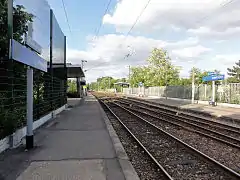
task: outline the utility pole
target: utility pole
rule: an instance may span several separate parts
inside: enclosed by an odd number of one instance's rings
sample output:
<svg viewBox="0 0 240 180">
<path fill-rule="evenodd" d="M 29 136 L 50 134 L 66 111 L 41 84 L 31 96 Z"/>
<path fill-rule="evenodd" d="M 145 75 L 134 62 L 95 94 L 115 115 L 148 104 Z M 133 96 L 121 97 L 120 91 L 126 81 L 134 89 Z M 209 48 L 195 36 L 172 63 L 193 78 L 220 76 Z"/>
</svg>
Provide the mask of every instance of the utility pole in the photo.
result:
<svg viewBox="0 0 240 180">
<path fill-rule="evenodd" d="M 128 77 L 129 85 L 129 94 L 131 94 L 131 86 L 130 82 L 131 70 L 131 66 L 129 64 L 128 68 L 129 66 L 129 73 Z"/>
<path fill-rule="evenodd" d="M 84 62 L 88 62 L 85 60 L 81 60 L 82 66 L 81 64 L 82 70 L 83 72 Z"/>
<path fill-rule="evenodd" d="M 129 66 L 129 75 L 128 80 L 129 78 L 129 83 L 130 85 L 130 80 L 131 70 L 131 66 L 129 64 L 128 68 Z"/>
<path fill-rule="evenodd" d="M 167 101 L 167 72 L 165 70 L 165 95 L 166 93 L 165 98 Z"/>
<path fill-rule="evenodd" d="M 193 66 L 192 71 L 192 102 L 191 100 L 192 104 L 194 104 L 195 88 L 195 70 Z"/>
<path fill-rule="evenodd" d="M 168 75 L 167 72 L 168 68 L 168 64 L 165 63 L 164 66 L 164 73 L 165 87 L 165 99 L 167 100 L 168 95 L 167 92 L 168 87 L 167 86 Z"/>
</svg>

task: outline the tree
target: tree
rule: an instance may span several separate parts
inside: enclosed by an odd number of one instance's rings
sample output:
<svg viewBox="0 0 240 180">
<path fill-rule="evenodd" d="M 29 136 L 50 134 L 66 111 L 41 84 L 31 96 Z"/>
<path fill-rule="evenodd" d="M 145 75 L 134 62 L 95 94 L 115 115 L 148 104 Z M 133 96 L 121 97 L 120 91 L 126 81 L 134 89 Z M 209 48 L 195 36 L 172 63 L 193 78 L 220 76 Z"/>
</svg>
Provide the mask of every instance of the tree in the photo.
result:
<svg viewBox="0 0 240 180">
<path fill-rule="evenodd" d="M 199 84 L 198 85 L 203 83 L 202 78 L 207 75 L 207 72 L 202 72 L 201 69 L 193 67 L 190 71 L 190 77 L 189 75 L 190 81 L 191 82 L 192 82 L 193 72 L 194 74 L 195 84 Z"/>
<path fill-rule="evenodd" d="M 228 72 L 228 75 L 232 77 L 229 79 L 231 82 L 236 82 L 234 83 L 240 82 L 240 60 L 234 64 L 236 64 L 236 66 L 234 66 L 231 68 L 227 68 Z"/>
<path fill-rule="evenodd" d="M 145 75 L 147 74 L 144 73 L 145 69 L 144 67 L 131 67 L 131 70 L 130 83 L 132 87 L 137 87 L 139 82 L 145 83 L 146 76 L 145 78 Z"/>
<path fill-rule="evenodd" d="M 16 84 L 21 84 L 20 76 L 22 75 L 21 72 L 24 72 L 24 65 L 20 64 L 13 61 L 2 61 L 8 59 L 8 4 L 8 0 L 0 0 L 0 26 L 1 24 L 0 33 L 0 77 L 9 77 L 9 72 L 11 72 L 11 76 L 15 83 L 9 90 L 9 86 L 5 86 L 1 85 L 0 87 L 1 92 L 9 92 L 0 94 L 1 99 L 0 114 L 0 139 L 10 134 L 25 123 L 25 111 L 24 109 L 25 105 L 21 105 L 22 101 L 20 104 L 21 98 L 19 97 L 24 97 L 25 90 L 25 86 L 20 86 L 22 91 L 12 91 Z M 13 8 L 13 38 L 19 42 L 23 44 L 23 35 L 28 31 L 27 23 L 33 21 L 33 15 L 25 11 L 25 7 L 18 5 Z M 0 82 L 6 84 L 6 81 L 11 78 L 6 79 L 2 78 Z M 9 65 L 11 65 L 11 71 L 8 72 Z M 19 106 L 13 106 L 12 108 L 13 104 L 19 104 Z M 17 76 L 19 78 L 13 78 Z M 12 99 L 12 95 L 14 95 Z"/>
<path fill-rule="evenodd" d="M 205 76 L 207 76 L 209 71 L 204 71 L 206 70 L 202 71 L 201 69 L 193 67 L 190 71 L 190 78 L 189 76 L 191 83 L 192 81 L 193 73 L 194 71 L 195 83 L 195 84 L 199 85 L 204 83 L 205 84 L 211 84 L 211 82 L 205 82 L 201 79 Z M 215 69 L 213 72 L 217 73 L 215 74 L 220 74 L 220 71 Z M 220 84 L 220 81 L 215 81 L 216 86 L 217 85 Z"/>
<path fill-rule="evenodd" d="M 180 80 L 179 78 L 178 85 L 184 86 L 188 86 L 191 85 L 191 80 L 188 78 L 181 78 Z"/>
<path fill-rule="evenodd" d="M 162 86 L 162 85 L 166 86 L 172 84 L 177 80 L 175 79 L 179 79 L 179 69 L 172 65 L 170 57 L 168 55 L 167 51 L 163 49 L 154 48 L 151 53 L 147 61 L 148 61 L 150 68 L 152 68 L 155 72 L 156 73 L 155 77 L 156 85 Z"/>
<path fill-rule="evenodd" d="M 27 22 L 33 22 L 34 15 L 30 13 L 26 12 L 24 6 L 20 5 L 16 5 L 16 7 L 13 7 L 13 39 L 17 40 L 18 42 L 23 43 L 23 35 L 27 32 L 28 28 L 27 24 L 29 23 Z M 0 57 L 2 58 L 6 58 L 8 55 L 8 0 L 0 0 L 0 8 L 1 6 L 0 13 L 0 22 L 1 26 L 0 31 Z"/>
<path fill-rule="evenodd" d="M 132 67 L 131 69 L 131 73 L 130 82 L 132 87 L 138 87 L 138 83 L 140 82 L 144 83 L 144 86 L 162 86 L 171 85 L 175 85 L 179 83 L 179 69 L 171 64 L 171 60 L 167 54 L 167 51 L 160 49 L 154 48 L 149 57 L 147 60 L 148 64 L 147 66 L 137 67 Z"/>
</svg>

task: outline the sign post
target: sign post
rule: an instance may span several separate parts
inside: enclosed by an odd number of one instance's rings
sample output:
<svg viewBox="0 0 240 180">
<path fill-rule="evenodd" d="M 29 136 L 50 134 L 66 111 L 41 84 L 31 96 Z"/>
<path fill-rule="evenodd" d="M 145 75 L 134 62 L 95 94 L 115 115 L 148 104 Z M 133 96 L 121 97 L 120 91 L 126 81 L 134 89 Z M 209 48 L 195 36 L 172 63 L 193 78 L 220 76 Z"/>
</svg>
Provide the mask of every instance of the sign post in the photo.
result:
<svg viewBox="0 0 240 180">
<path fill-rule="evenodd" d="M 27 72 L 27 125 L 26 142 L 26 149 L 30 149 L 33 148 L 34 144 L 33 131 L 33 69 L 30 67 L 28 67 Z"/>
<path fill-rule="evenodd" d="M 7 15 L 8 23 L 8 29 L 9 51 L 9 60 L 13 60 L 19 62 L 28 66 L 27 73 L 27 120 L 26 145 L 26 149 L 30 149 L 33 148 L 34 144 L 33 129 L 33 68 L 35 68 L 42 71 L 47 72 L 47 61 L 39 56 L 42 52 L 41 53 L 41 48 L 32 38 L 32 27 L 30 22 L 29 27 L 29 36 L 25 38 L 25 46 L 13 39 L 13 1 L 15 0 L 8 0 L 8 17 Z"/>
<path fill-rule="evenodd" d="M 215 104 L 215 81 L 212 81 L 212 102 L 214 106 Z"/>
<path fill-rule="evenodd" d="M 211 103 L 214 107 L 216 105 L 215 98 L 215 81 L 218 80 L 224 80 L 224 77 L 226 77 L 222 74 L 217 74 L 213 72 L 209 72 L 208 75 L 208 76 L 203 77 L 202 80 L 206 82 L 211 81 L 212 81 L 212 98 Z"/>
<path fill-rule="evenodd" d="M 32 149 L 34 145 L 33 124 L 33 68 L 35 68 L 42 71 L 47 72 L 47 61 L 40 57 L 37 53 L 30 49 L 24 46 L 13 39 L 10 40 L 11 46 L 10 51 L 9 58 L 24 64 L 28 66 L 27 73 L 27 123 L 26 144 L 26 149 Z"/>
<path fill-rule="evenodd" d="M 194 104 L 194 101 L 195 97 L 194 99 L 195 93 L 195 72 L 193 67 L 192 76 L 192 104 Z"/>
<path fill-rule="evenodd" d="M 139 95 L 140 97 L 144 96 L 144 89 L 143 85 L 145 85 L 141 82 L 138 83 L 139 87 Z"/>
</svg>

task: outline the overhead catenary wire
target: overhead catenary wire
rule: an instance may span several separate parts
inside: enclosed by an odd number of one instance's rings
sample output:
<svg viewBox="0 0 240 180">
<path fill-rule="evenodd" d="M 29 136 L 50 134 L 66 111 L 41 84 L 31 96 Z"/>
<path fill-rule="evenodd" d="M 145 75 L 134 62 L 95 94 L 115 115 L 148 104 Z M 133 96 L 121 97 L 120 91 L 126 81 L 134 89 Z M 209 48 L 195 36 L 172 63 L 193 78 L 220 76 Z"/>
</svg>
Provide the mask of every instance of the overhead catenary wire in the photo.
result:
<svg viewBox="0 0 240 180">
<path fill-rule="evenodd" d="M 95 35 L 93 40 L 98 36 L 102 27 L 102 21 L 101 21 L 98 26 L 99 27 L 96 27 L 95 31 Z M 106 15 L 109 9 L 110 5 L 112 1 L 113 0 L 109 0 L 106 8 L 104 12 L 103 17 Z"/>
<path fill-rule="evenodd" d="M 151 1 L 152 0 L 148 0 L 144 7 L 143 8 L 140 12 L 140 13 L 137 17 L 133 24 L 127 33 L 124 40 L 125 42 L 126 40 L 130 34 L 131 32 L 137 24 L 144 12 L 147 8 L 149 5 Z M 125 54 L 123 59 L 125 60 L 129 58 L 132 54 L 128 53 L 126 56 Z M 130 47 L 130 46 L 131 45 L 127 46 Z"/>
<path fill-rule="evenodd" d="M 95 34 L 92 40 L 92 42 L 97 38 L 99 34 L 102 27 L 102 20 L 97 27 L 95 29 Z M 112 1 L 113 0 L 109 0 L 107 5 L 105 9 L 102 17 L 104 17 L 107 13 L 109 9 L 110 5 Z M 108 63 L 106 62 L 101 63 L 103 62 L 99 63 L 96 65 L 86 70 L 85 71 L 85 72 L 90 70 L 102 64 Z"/>
<path fill-rule="evenodd" d="M 229 5 L 235 2 L 237 0 L 229 0 L 225 2 L 222 2 L 219 6 L 215 11 L 217 11 L 217 10 L 225 8 Z M 200 19 L 195 22 L 198 23 L 199 23 L 210 18 L 210 15 L 207 15 L 205 16 Z"/>
<path fill-rule="evenodd" d="M 134 28 L 144 12 L 148 6 L 150 4 L 151 0 L 148 0 L 148 1 L 137 18 L 133 25 L 132 25 L 125 38 L 127 38 L 131 32 L 133 28 Z M 226 7 L 232 3 L 236 1 L 237 0 L 229 0 L 226 2 L 221 3 L 217 9 L 218 10 Z M 199 20 L 195 22 L 197 23 L 202 22 L 202 21 L 207 19 L 211 16 L 208 15 L 206 16 L 205 16 Z M 131 55 L 129 54 L 125 55 L 124 54 L 124 59 L 126 59 Z"/>
<path fill-rule="evenodd" d="M 144 7 L 143 8 L 140 13 L 137 17 L 136 19 L 127 33 L 125 37 L 125 41 L 126 40 L 128 36 L 129 36 L 131 32 L 137 24 L 139 21 L 142 15 L 149 5 L 151 1 L 152 0 L 148 0 Z M 236 0 L 231 0 L 224 3 L 221 3 L 219 8 L 217 9 L 221 8 L 224 8 L 228 6 L 230 4 L 234 2 Z M 199 22 L 208 18 L 210 16 L 208 15 L 204 17 L 197 21 L 198 22 Z M 126 59 L 130 57 L 130 56 L 129 52 L 127 55 L 124 55 L 124 59 Z M 102 63 L 101 63 L 96 66 L 98 66 L 105 63 L 106 62 Z M 91 68 L 89 69 L 91 69 L 95 68 L 93 67 Z"/>
<path fill-rule="evenodd" d="M 135 27 L 142 15 L 148 6 L 150 4 L 151 0 L 148 0 L 148 1 L 145 5 L 143 9 L 142 9 L 140 13 L 137 17 L 135 21 L 128 32 L 126 36 L 126 37 L 129 36 L 129 35 L 134 27 Z"/>
<path fill-rule="evenodd" d="M 65 5 L 64 0 L 61 0 L 62 2 L 63 7 L 65 16 L 66 18 L 67 23 L 69 30 L 70 34 L 72 35 L 71 27 L 70 26 L 68 16 Z"/>
<path fill-rule="evenodd" d="M 127 33 L 126 37 L 125 35 L 125 41 L 126 39 L 134 28 L 140 19 L 142 15 L 148 6 L 150 4 L 151 0 L 148 0 L 148 1 L 140 12 L 140 13 L 137 17 L 136 19 Z M 107 10 L 106 10 L 104 15 L 105 15 L 109 8 L 109 7 L 111 0 L 109 0 L 108 7 L 107 5 Z M 126 59 L 131 55 L 129 54 L 127 55 L 126 56 L 125 54 L 124 59 Z M 95 66 L 98 66 L 102 64 L 104 64 L 107 62 L 102 62 L 104 63 L 101 63 Z M 88 70 L 95 68 L 93 67 Z M 101 24 L 102 26 L 102 23 Z"/>
</svg>

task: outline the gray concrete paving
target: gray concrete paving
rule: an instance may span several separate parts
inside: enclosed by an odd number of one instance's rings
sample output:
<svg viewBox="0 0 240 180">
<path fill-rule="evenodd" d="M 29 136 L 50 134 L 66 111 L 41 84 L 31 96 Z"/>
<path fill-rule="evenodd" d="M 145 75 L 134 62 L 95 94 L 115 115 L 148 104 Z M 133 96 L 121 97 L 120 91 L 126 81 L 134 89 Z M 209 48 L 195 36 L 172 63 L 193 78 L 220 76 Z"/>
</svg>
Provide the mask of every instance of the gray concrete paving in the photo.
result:
<svg viewBox="0 0 240 180">
<path fill-rule="evenodd" d="M 240 109 L 238 108 L 227 107 L 219 106 L 212 106 L 204 104 L 192 104 L 188 102 L 184 101 L 170 99 L 158 98 L 143 98 L 150 101 L 151 101 L 169 105 L 177 106 L 182 108 L 196 110 L 194 111 L 206 112 L 213 115 L 218 117 L 225 116 L 240 120 Z"/>
<path fill-rule="evenodd" d="M 69 107 L 73 107 L 78 106 L 81 102 L 82 98 L 68 98 L 67 101 Z"/>
<path fill-rule="evenodd" d="M 201 112 L 212 115 L 212 117 L 207 117 L 203 114 L 202 116 L 207 119 L 217 121 L 221 123 L 222 123 L 233 126 L 240 127 L 240 109 L 238 108 L 229 107 L 217 106 L 213 106 L 199 103 L 191 104 L 191 101 L 178 100 L 161 98 L 157 97 L 139 97 L 135 95 L 126 95 L 129 97 L 133 97 L 141 99 L 144 99 L 151 102 L 154 102 L 167 105 L 180 107 L 182 109 L 188 109 L 196 111 L 194 112 L 199 112 L 198 116 L 201 116 Z"/>
<path fill-rule="evenodd" d="M 125 178 L 114 148 L 114 146 L 105 124 L 103 116 L 101 114 L 100 106 L 93 96 L 88 96 L 85 101 L 81 105 L 65 111 L 58 116 L 52 123 L 40 129 L 35 136 L 36 146 L 33 150 L 25 153 L 24 148 L 7 152 L 4 155 L 0 156 L 0 170 L 0 179 L 9 180 L 15 179 L 20 180 L 43 180 L 53 179 L 64 180 L 124 180 Z"/>
</svg>

